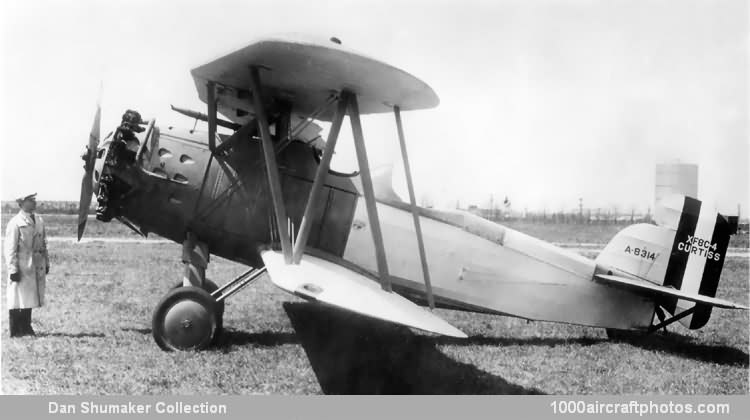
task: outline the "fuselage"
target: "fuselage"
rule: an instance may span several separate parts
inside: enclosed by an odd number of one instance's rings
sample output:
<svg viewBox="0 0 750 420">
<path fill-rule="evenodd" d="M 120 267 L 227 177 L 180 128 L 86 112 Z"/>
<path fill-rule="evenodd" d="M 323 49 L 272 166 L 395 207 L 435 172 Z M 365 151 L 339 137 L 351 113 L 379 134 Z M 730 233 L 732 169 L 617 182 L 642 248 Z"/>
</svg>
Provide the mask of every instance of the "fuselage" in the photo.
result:
<svg viewBox="0 0 750 420">
<path fill-rule="evenodd" d="M 101 184 L 100 175 L 109 174 L 107 185 L 99 190 L 100 216 L 104 221 L 116 216 L 144 233 L 152 232 L 176 242 L 183 242 L 189 230 L 207 245 L 212 254 L 256 267 L 264 265 L 258 251 L 277 245 L 271 202 L 259 140 L 233 141 L 232 150 L 224 156 L 212 156 L 204 133 L 169 129 L 156 130 L 142 148 L 138 143 L 116 150 L 110 145 L 98 159 L 96 179 Z M 464 212 L 445 212 L 428 209 L 419 209 L 434 297 L 440 305 L 458 309 L 495 313 L 535 320 L 562 322 L 599 327 L 628 329 L 649 327 L 654 309 L 653 302 L 622 290 L 604 286 L 594 281 L 594 274 L 607 269 L 587 258 Z M 364 201 L 359 195 L 357 178 L 328 173 L 306 249 L 332 261 L 356 266 L 371 273 L 377 273 L 377 263 Z M 412 216 L 408 205 L 390 197 L 379 197 L 377 207 L 384 237 L 389 272 L 395 289 L 418 302 L 426 297 Z M 317 168 L 316 150 L 301 142 L 292 142 L 277 153 L 284 201 L 289 219 L 288 224 L 296 235 Z"/>
</svg>

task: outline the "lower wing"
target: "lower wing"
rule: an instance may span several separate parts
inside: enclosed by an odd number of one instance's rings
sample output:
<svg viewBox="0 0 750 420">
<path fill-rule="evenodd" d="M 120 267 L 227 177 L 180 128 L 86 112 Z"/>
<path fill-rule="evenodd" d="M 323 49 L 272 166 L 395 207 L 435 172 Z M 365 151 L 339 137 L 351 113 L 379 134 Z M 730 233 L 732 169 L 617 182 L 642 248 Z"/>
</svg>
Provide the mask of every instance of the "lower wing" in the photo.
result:
<svg viewBox="0 0 750 420">
<path fill-rule="evenodd" d="M 281 253 L 273 251 L 265 251 L 262 256 L 272 282 L 283 290 L 306 299 L 317 301 L 367 316 L 439 334 L 462 338 L 467 338 L 466 334 L 452 326 L 442 319 L 395 293 L 383 291 L 379 284 L 366 276 L 340 265 L 307 254 L 298 265 L 286 264 Z"/>
</svg>

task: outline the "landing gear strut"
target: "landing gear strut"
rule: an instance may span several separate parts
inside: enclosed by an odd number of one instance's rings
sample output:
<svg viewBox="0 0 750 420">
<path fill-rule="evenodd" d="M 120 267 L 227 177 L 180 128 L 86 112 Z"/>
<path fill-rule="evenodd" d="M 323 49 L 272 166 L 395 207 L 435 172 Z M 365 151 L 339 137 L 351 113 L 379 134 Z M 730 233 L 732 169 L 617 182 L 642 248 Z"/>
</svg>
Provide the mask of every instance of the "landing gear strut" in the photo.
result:
<svg viewBox="0 0 750 420">
<path fill-rule="evenodd" d="M 159 347 L 166 351 L 179 350 L 185 351 L 194 350 L 201 350 L 216 342 L 223 328 L 223 319 L 225 300 L 245 288 L 263 275 L 266 271 L 265 267 L 257 269 L 252 268 L 220 287 L 210 280 L 205 278 L 205 270 L 208 264 L 209 254 L 206 244 L 198 241 L 192 234 L 188 234 L 188 238 L 183 244 L 183 262 L 185 266 L 185 273 L 181 282 L 176 285 L 161 300 L 156 307 L 152 319 L 152 330 L 154 338 Z"/>
<path fill-rule="evenodd" d="M 211 293 L 218 289 L 216 284 L 205 278 L 205 273 L 209 260 L 209 254 L 207 245 L 197 240 L 196 236 L 189 232 L 183 244 L 182 260 L 185 267 L 182 281 L 165 296 L 156 307 L 152 319 L 152 333 L 157 344 L 164 350 L 200 350 L 205 348 L 217 338 L 222 327 L 224 306 L 224 302 L 217 302 Z"/>
</svg>

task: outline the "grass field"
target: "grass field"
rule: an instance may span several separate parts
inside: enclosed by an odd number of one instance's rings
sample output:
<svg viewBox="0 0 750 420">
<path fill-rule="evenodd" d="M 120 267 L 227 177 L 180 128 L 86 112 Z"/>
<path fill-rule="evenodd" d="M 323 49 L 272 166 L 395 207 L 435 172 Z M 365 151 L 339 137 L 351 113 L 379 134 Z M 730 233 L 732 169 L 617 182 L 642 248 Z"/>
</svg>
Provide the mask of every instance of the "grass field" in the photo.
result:
<svg viewBox="0 0 750 420">
<path fill-rule="evenodd" d="M 119 244 L 93 243 L 75 244 L 58 242 L 51 244 L 52 271 L 48 281 L 47 306 L 34 312 L 35 338 L 8 339 L 6 313 L 2 313 L 2 374 L 5 393 L 58 394 L 267 394 L 369 393 L 464 394 L 748 394 L 748 312 L 716 310 L 707 326 L 695 332 L 673 325 L 668 335 L 656 334 L 638 342 L 609 341 L 603 330 L 443 310 L 437 313 L 471 336 L 466 341 L 432 336 L 306 303 L 275 288 L 267 279 L 263 279 L 228 301 L 224 321 L 227 328 L 218 345 L 201 353 L 166 353 L 158 349 L 151 337 L 151 316 L 154 306 L 181 274 L 179 244 Z M 730 258 L 726 264 L 717 296 L 741 302 L 748 302 L 748 258 Z M 221 284 L 246 268 L 215 257 L 209 267 L 208 276 Z M 93 222 L 86 234 L 109 236 L 128 229 L 118 223 L 104 224 Z M 57 235 L 74 236 L 76 227 L 60 226 L 61 219 L 47 218 L 49 230 Z M 550 232 L 535 235 L 558 242 L 570 241 L 564 231 L 551 225 Z"/>
</svg>

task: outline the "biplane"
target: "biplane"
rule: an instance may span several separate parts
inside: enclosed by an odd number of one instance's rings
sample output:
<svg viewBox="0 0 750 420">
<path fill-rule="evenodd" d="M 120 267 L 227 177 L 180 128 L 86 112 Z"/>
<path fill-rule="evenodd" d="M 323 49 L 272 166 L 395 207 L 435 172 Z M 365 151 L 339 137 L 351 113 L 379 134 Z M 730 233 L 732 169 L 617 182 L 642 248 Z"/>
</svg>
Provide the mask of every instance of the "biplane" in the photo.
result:
<svg viewBox="0 0 750 420">
<path fill-rule="evenodd" d="M 261 40 L 191 70 L 199 97 L 207 106 L 205 113 L 172 107 L 178 112 L 207 123 L 207 132 L 160 126 L 132 110 L 126 111 L 119 126 L 100 143 L 100 106 L 97 111 L 84 159 L 78 230 L 79 241 L 84 231 L 92 195 L 96 196 L 96 218 L 103 221 L 118 220 L 143 236 L 153 233 L 182 244 L 183 279 L 161 299 L 152 315 L 154 341 L 165 350 L 194 350 L 209 347 L 223 327 L 224 301 L 267 273 L 276 286 L 298 297 L 436 334 L 466 338 L 465 334 L 425 307 L 438 307 L 605 328 L 612 334 L 625 330 L 653 332 L 677 321 L 692 329 L 705 326 L 713 308 L 748 309 L 715 296 L 730 237 L 736 230 L 737 218 L 722 215 L 691 197 L 674 197 L 656 210 L 657 224 L 635 224 L 619 232 L 595 261 L 466 212 L 421 208 L 416 205 L 401 112 L 434 108 L 440 103 L 437 95 L 425 82 L 398 68 L 343 47 L 336 38 L 323 42 L 275 38 Z M 390 177 L 372 177 L 360 116 L 392 112 L 405 170 L 409 200 L 404 201 L 392 190 Z M 346 116 L 351 128 L 359 170 L 351 175 L 331 170 L 331 160 Z M 205 277 L 211 254 L 250 266 L 249 270 L 220 287 Z M 324 142 L 320 123 L 331 123 Z"/>
</svg>

